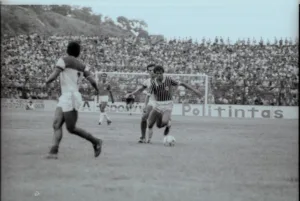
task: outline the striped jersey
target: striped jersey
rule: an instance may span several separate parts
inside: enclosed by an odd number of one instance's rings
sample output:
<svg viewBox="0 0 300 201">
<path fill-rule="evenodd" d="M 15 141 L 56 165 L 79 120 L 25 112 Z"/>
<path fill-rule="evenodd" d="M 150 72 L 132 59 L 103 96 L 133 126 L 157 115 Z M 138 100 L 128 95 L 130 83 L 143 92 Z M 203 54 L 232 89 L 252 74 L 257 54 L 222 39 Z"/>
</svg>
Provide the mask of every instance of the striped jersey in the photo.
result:
<svg viewBox="0 0 300 201">
<path fill-rule="evenodd" d="M 79 87 L 82 81 L 83 77 L 88 77 L 92 75 L 89 71 L 89 68 L 82 63 L 74 57 L 72 56 L 64 56 L 66 57 L 62 57 L 56 62 L 56 67 L 62 70 L 60 74 L 60 78 L 61 92 L 62 94 L 70 92 L 77 92 L 79 91 Z"/>
<path fill-rule="evenodd" d="M 169 101 L 173 100 L 173 88 L 171 87 L 179 86 L 180 84 L 181 83 L 177 81 L 168 76 L 164 76 L 163 80 L 161 84 L 158 84 L 156 80 L 152 80 L 151 85 L 149 89 L 148 94 L 151 95 L 153 94 L 156 101 Z"/>
</svg>

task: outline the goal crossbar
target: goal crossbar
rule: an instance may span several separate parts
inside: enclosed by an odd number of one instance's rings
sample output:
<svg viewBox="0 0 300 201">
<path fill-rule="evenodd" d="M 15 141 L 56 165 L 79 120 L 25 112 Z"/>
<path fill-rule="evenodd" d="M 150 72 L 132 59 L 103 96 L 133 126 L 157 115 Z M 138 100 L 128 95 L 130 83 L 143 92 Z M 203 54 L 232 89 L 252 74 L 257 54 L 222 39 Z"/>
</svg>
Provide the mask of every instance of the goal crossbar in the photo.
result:
<svg viewBox="0 0 300 201">
<path fill-rule="evenodd" d="M 121 72 L 104 72 L 98 71 L 100 72 L 96 72 L 96 74 L 105 74 L 103 73 L 110 75 L 150 75 L 147 73 L 129 73 L 123 72 L 125 73 Z M 170 74 L 164 73 L 164 75 L 169 76 L 178 76 L 193 77 L 204 77 L 208 76 L 209 77 L 208 75 L 202 74 Z"/>
</svg>

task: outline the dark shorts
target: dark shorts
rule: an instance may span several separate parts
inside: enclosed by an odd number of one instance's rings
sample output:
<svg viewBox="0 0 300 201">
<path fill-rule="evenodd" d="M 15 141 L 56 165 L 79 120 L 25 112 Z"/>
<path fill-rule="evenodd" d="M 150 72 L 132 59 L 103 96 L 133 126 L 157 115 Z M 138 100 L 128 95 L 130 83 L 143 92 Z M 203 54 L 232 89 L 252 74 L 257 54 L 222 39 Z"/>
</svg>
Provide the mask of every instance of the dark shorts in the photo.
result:
<svg viewBox="0 0 300 201">
<path fill-rule="evenodd" d="M 126 104 L 133 104 L 135 100 L 134 98 L 127 98 L 126 100 Z"/>
</svg>

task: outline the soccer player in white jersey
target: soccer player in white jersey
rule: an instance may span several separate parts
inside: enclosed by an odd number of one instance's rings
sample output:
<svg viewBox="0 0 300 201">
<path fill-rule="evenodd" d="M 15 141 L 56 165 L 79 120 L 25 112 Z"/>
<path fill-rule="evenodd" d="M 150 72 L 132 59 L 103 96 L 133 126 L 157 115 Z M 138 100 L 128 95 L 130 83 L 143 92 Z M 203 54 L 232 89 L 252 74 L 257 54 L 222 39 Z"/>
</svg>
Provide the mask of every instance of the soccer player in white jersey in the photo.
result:
<svg viewBox="0 0 300 201">
<path fill-rule="evenodd" d="M 164 133 L 165 136 L 169 134 L 170 129 L 171 125 L 171 115 L 173 108 L 173 88 L 175 87 L 182 86 L 194 92 L 196 95 L 201 96 L 200 92 L 188 85 L 189 84 L 179 82 L 175 80 L 168 76 L 164 76 L 164 68 L 161 66 L 156 66 L 153 71 L 156 77 L 152 80 L 148 91 L 148 95 L 145 102 L 145 107 L 147 107 L 149 103 L 150 95 L 154 95 L 155 100 L 153 109 L 150 114 L 148 120 L 148 139 L 147 143 L 151 143 L 151 139 L 153 134 L 153 127 L 156 122 L 158 128 L 166 127 Z"/>
<path fill-rule="evenodd" d="M 61 92 L 55 113 L 55 116 L 53 124 L 54 134 L 53 144 L 47 157 L 47 158 L 52 159 L 57 159 L 59 149 L 59 145 L 61 141 L 62 137 L 62 125 L 66 122 L 66 127 L 69 132 L 87 140 L 91 142 L 93 146 L 94 150 L 94 156 L 97 157 L 100 155 L 102 147 L 102 140 L 95 137 L 86 131 L 76 126 L 76 124 L 78 117 L 78 111 L 82 103 L 82 96 L 79 91 L 79 86 L 84 76 L 88 80 L 95 89 L 98 95 L 98 88 L 95 80 L 94 80 L 92 75 L 89 71 L 88 67 L 81 63 L 77 58 L 80 54 L 80 45 L 76 42 L 70 42 L 67 47 L 67 56 L 62 57 L 57 61 L 56 66 L 53 72 L 46 81 L 46 88 L 52 82 L 59 76 L 60 78 Z"/>
<path fill-rule="evenodd" d="M 35 108 L 33 104 L 32 100 L 28 100 L 30 101 L 26 104 L 26 110 L 34 110 Z"/>
<path fill-rule="evenodd" d="M 112 122 L 107 114 L 105 110 L 106 107 L 110 96 L 111 98 L 112 103 L 114 103 L 114 99 L 111 90 L 111 86 L 109 82 L 107 82 L 107 75 L 108 74 L 105 73 L 101 74 L 101 78 L 98 83 L 99 93 L 99 100 L 100 104 L 99 106 L 100 110 L 99 125 L 101 125 L 103 121 L 104 117 L 105 119 L 106 117 L 107 123 L 109 126 Z"/>
<path fill-rule="evenodd" d="M 146 141 L 146 140 L 147 120 L 151 111 L 152 111 L 154 104 L 154 98 L 155 97 L 151 96 L 147 105 L 144 109 L 144 112 L 142 116 L 141 123 L 141 136 L 139 142 L 140 143 L 145 143 Z M 154 64 L 149 64 L 147 67 L 147 71 L 149 74 L 150 78 L 146 79 L 140 87 L 138 88 L 133 92 L 129 94 L 126 95 L 130 96 L 128 95 L 134 95 L 138 93 L 140 93 L 146 89 L 149 89 L 152 80 L 154 79 L 155 75 L 153 72 L 153 70 L 155 66 Z"/>
</svg>

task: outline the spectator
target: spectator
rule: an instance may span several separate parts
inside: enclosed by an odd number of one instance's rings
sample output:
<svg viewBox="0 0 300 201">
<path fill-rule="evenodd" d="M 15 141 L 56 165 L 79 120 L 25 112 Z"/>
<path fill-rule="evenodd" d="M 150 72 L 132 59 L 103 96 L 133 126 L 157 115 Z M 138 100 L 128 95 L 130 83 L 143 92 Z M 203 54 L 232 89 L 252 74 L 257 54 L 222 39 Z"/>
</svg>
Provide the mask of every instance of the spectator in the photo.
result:
<svg viewBox="0 0 300 201">
<path fill-rule="evenodd" d="M 154 43 L 144 40 L 137 41 L 132 37 L 125 38 L 107 37 L 60 36 L 40 37 L 35 34 L 28 36 L 22 35 L 3 38 L 2 42 L 2 75 L 1 80 L 2 88 L 1 97 L 8 97 L 12 96 L 24 98 L 32 97 L 41 99 L 52 98 L 57 98 L 59 94 L 58 82 L 55 82 L 51 89 L 47 90 L 43 88 L 44 81 L 54 67 L 55 62 L 63 53 L 64 48 L 70 40 L 80 40 L 83 48 L 81 58 L 83 62 L 91 66 L 93 72 L 100 71 L 123 72 L 145 72 L 146 64 L 154 62 L 164 66 L 169 73 L 183 74 L 205 74 L 211 76 L 212 80 L 210 84 L 209 100 L 219 104 L 253 104 L 286 105 L 298 105 L 298 45 L 285 40 L 273 43 L 261 41 L 257 45 L 249 40 L 237 42 L 233 44 L 225 44 L 224 39 L 204 40 L 199 44 L 190 40 L 165 40 Z M 121 80 L 127 76 L 121 76 L 114 81 L 114 89 L 119 91 L 118 96 L 120 101 L 124 92 L 136 86 L 145 78 L 138 77 L 130 83 Z M 193 102 L 204 102 L 203 98 L 198 100 L 189 93 L 181 91 L 176 94 L 176 99 L 180 101 L 187 97 Z M 184 80 L 203 91 L 203 80 L 199 79 L 192 79 Z M 82 86 L 84 95 L 91 98 L 93 94 L 90 86 L 85 81 Z M 141 95 L 142 102 L 145 95 Z"/>
</svg>

